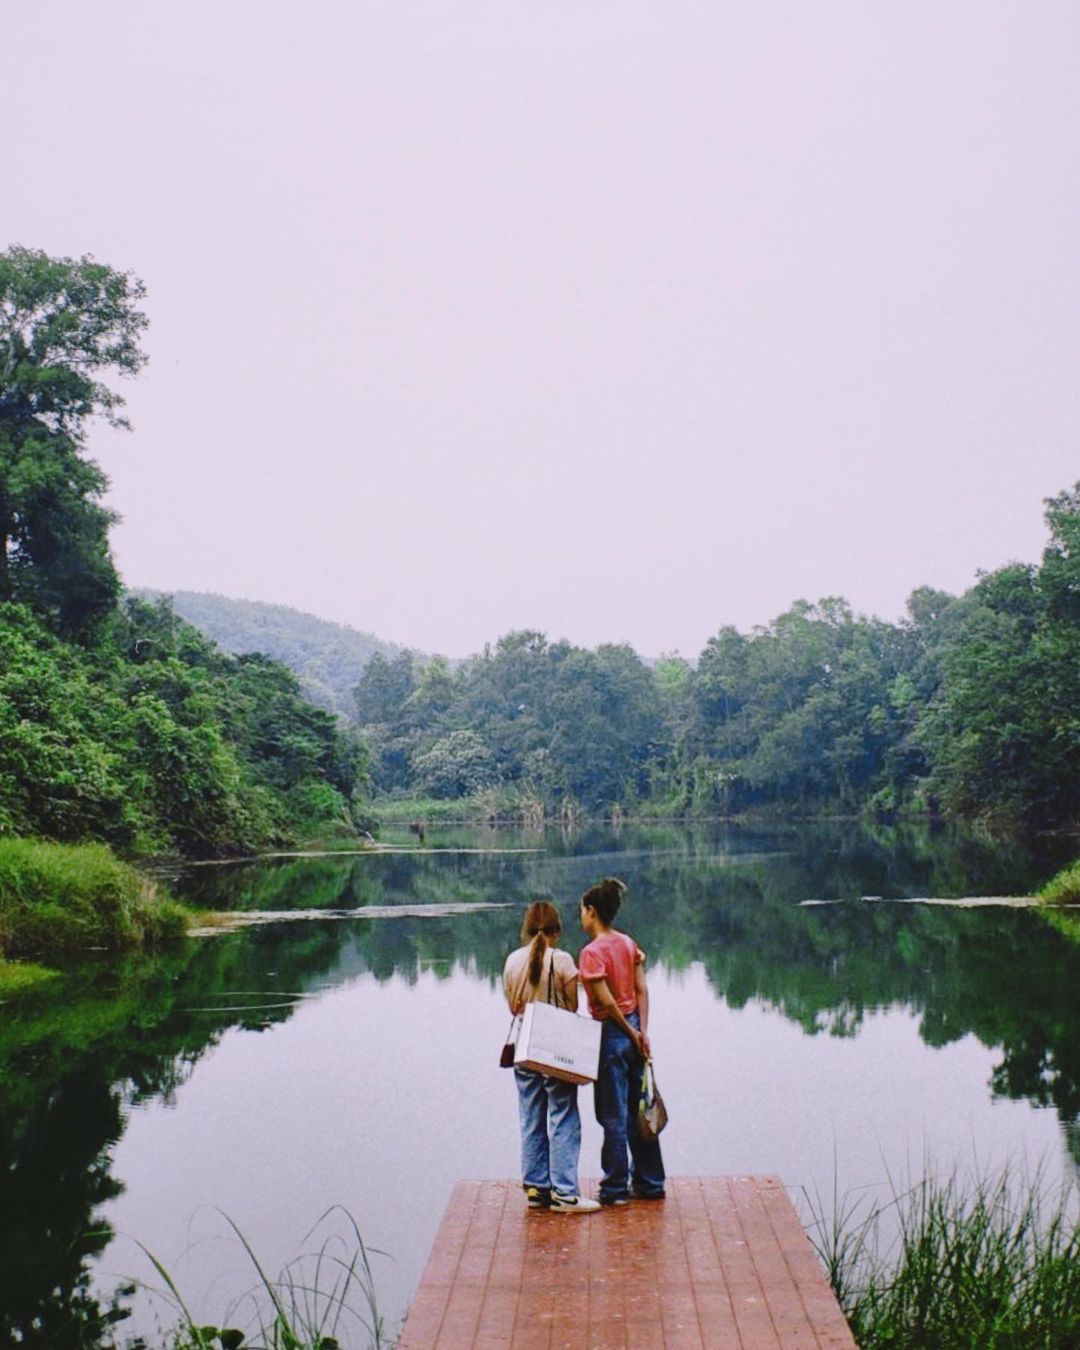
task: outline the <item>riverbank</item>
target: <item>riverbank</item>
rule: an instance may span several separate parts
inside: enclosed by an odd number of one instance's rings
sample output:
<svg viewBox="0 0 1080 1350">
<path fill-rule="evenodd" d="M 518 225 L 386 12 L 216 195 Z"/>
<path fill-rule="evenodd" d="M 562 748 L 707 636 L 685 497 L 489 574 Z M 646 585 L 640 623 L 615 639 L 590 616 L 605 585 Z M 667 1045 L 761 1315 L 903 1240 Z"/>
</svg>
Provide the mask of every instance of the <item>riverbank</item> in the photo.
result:
<svg viewBox="0 0 1080 1350">
<path fill-rule="evenodd" d="M 0 839 L 0 987 L 11 990 L 47 977 L 48 971 L 21 958 L 45 958 L 90 949 L 118 950 L 142 945 L 149 947 L 183 936 L 187 927 L 188 913 L 153 879 L 117 857 L 104 844 L 68 845 L 29 839 Z"/>
</svg>

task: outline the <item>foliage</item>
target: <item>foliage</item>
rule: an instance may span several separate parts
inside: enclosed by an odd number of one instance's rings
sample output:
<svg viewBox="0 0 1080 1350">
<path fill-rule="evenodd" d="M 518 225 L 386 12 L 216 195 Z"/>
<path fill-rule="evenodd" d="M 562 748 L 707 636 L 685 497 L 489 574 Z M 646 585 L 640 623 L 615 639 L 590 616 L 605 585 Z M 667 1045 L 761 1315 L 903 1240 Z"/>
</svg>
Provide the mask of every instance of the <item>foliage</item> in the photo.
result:
<svg viewBox="0 0 1080 1350">
<path fill-rule="evenodd" d="M 244 1327 L 201 1325 L 194 1320 L 172 1275 L 152 1253 L 142 1249 L 165 1286 L 164 1295 L 180 1321 L 171 1342 L 174 1350 L 339 1350 L 340 1344 L 377 1350 L 390 1345 L 378 1307 L 370 1255 L 354 1218 L 338 1206 L 325 1213 L 303 1241 L 319 1236 L 319 1249 L 295 1257 L 275 1279 L 267 1274 L 247 1239 L 232 1220 L 224 1216 L 249 1259 L 257 1277 L 256 1291 L 242 1302 L 251 1304 Z M 328 1219 L 344 1217 L 347 1230 L 344 1234 L 328 1228 Z M 240 1305 L 228 1311 L 225 1320 L 231 1322 L 244 1316 Z"/>
<path fill-rule="evenodd" d="M 1046 503 L 1050 539 L 1039 568 L 1013 564 L 984 576 L 965 598 L 955 628 L 939 653 L 939 682 L 922 713 L 915 735 L 929 759 L 929 787 L 953 813 L 1042 826 L 1067 826 L 1080 820 L 1080 782 L 1075 771 L 1080 741 L 1080 531 L 1080 484 Z"/>
<path fill-rule="evenodd" d="M 425 751 L 415 756 L 413 762 L 414 780 L 420 788 L 436 797 L 462 798 L 491 783 L 493 774 L 493 758 L 483 739 L 474 731 L 468 728 L 461 728 L 436 741 Z"/>
<path fill-rule="evenodd" d="M 1038 1176 L 1030 1182 L 1015 1177 L 1006 1169 L 994 1178 L 965 1182 L 955 1176 L 941 1180 L 930 1175 L 859 1220 L 850 1206 L 842 1211 L 838 1226 L 829 1228 L 817 1217 L 817 1243 L 859 1346 L 866 1350 L 898 1346 L 935 1347 L 939 1350 L 1024 1350 L 1034 1346 L 1070 1348 L 1080 1341 L 1080 1233 L 1075 1194 L 1066 1193 L 1049 1201 L 1041 1194 Z M 895 1258 L 883 1253 L 879 1234 L 885 1219 L 899 1226 L 899 1248 Z"/>
<path fill-rule="evenodd" d="M 0 839 L 0 954 L 50 953 L 89 947 L 117 948 L 142 943 L 153 943 L 182 935 L 186 922 L 184 910 L 161 894 L 152 880 L 116 858 L 104 845 L 70 846 L 23 839 Z"/>
<path fill-rule="evenodd" d="M 960 598 L 924 586 L 912 593 L 906 619 L 897 624 L 856 615 L 842 598 L 798 602 L 771 623 L 745 634 L 726 626 L 708 641 L 695 666 L 671 654 L 648 667 L 628 647 L 577 648 L 533 631 L 513 632 L 452 670 L 438 660 L 421 665 L 409 653 L 373 658 L 356 689 L 357 712 L 372 750 L 372 780 L 376 790 L 402 797 L 424 792 L 462 800 L 464 813 L 475 815 L 482 793 L 517 794 L 549 816 L 580 808 L 595 813 L 714 815 L 749 813 L 867 814 L 890 819 L 906 811 L 1033 827 L 1080 825 L 1080 676 L 1080 484 L 1046 503 L 1050 539 L 1040 567 L 1012 564 L 984 576 Z"/>
<path fill-rule="evenodd" d="M 214 854 L 355 828 L 354 803 L 365 774 L 365 754 L 356 737 L 339 731 L 335 718 L 305 703 L 297 677 L 265 656 L 228 657 L 164 604 L 118 603 L 120 589 L 107 542 L 112 516 L 101 504 L 106 478 L 83 452 L 89 424 L 96 418 L 124 427 L 123 400 L 103 377 L 136 375 L 146 361 L 139 344 L 147 321 L 139 306 L 146 292 L 140 280 L 85 257 L 77 261 L 15 246 L 0 255 L 0 834 L 33 834 L 60 841 L 104 840 L 125 849 Z"/>
<path fill-rule="evenodd" d="M 575 948 L 566 902 L 612 865 L 599 857 L 620 849 L 619 872 L 631 884 L 627 922 L 655 966 L 675 971 L 700 961 L 711 989 L 732 1008 L 751 1002 L 775 1009 L 811 1035 L 854 1035 L 862 1019 L 885 1007 L 907 1010 L 931 1046 L 975 1037 L 994 1054 L 990 1093 L 1055 1108 L 1067 1129 L 1080 1111 L 1080 950 L 1051 929 L 1040 912 L 858 902 L 862 892 L 901 896 L 1024 892 L 1061 859 L 1061 841 L 1041 840 L 1041 857 L 966 830 L 837 826 L 624 826 L 618 836 L 587 823 L 572 832 L 548 831 L 544 850 L 488 856 L 405 851 L 184 869 L 172 887 L 185 904 L 219 908 L 352 910 L 364 907 L 503 900 L 547 892 L 563 898 L 567 947 Z M 284 1022 L 325 986 L 365 978 L 402 984 L 469 971 L 497 986 L 506 952 L 515 943 L 521 907 L 518 903 L 469 915 L 275 924 L 166 948 L 151 959 L 139 950 L 64 965 L 63 979 L 13 997 L 0 1012 L 0 1133 L 6 1223 L 0 1226 L 0 1342 L 62 1344 L 79 1297 L 78 1270 L 102 1244 L 99 1207 L 117 1187 L 114 1146 L 134 1103 L 177 1093 L 198 1062 L 232 1027 L 256 1034 Z M 430 834 L 468 847 L 478 836 L 438 826 Z M 538 844 L 537 838 L 499 832 L 495 845 Z M 851 902 L 803 907 L 796 901 L 813 896 Z M 210 1321 L 245 1327 L 214 1307 Z"/>
<path fill-rule="evenodd" d="M 57 638 L 25 606 L 0 607 L 0 832 L 35 834 L 66 842 L 98 838 L 125 849 L 209 855 L 292 842 L 321 832 L 352 831 L 365 771 L 365 753 L 355 734 L 339 728 L 332 716 L 305 703 L 294 674 L 263 657 L 228 657 L 163 604 L 130 600 L 113 611 L 92 645 L 74 645 Z"/>
<path fill-rule="evenodd" d="M 1038 893 L 1042 899 L 1051 904 L 1060 904 L 1073 905 L 1080 904 L 1080 860 L 1076 860 L 1061 870 Z"/>
<path fill-rule="evenodd" d="M 155 592 L 137 591 L 139 598 L 154 602 L 168 597 L 176 614 L 200 630 L 223 650 L 233 654 L 260 653 L 294 671 L 304 697 L 317 706 L 352 721 L 356 714 L 353 691 L 374 654 L 391 663 L 402 653 L 402 648 L 371 635 L 285 606 L 180 590 L 167 597 Z"/>
<path fill-rule="evenodd" d="M 122 427 L 122 400 L 104 377 L 134 375 L 142 367 L 143 283 L 89 258 L 74 261 L 15 246 L 0 255 L 0 833 L 34 833 L 60 840 L 104 839 L 122 848 L 210 855 L 355 832 L 362 791 L 466 803 L 462 813 L 539 820 L 625 813 L 946 815 L 1010 826 L 1067 828 L 1080 823 L 1080 483 L 1046 502 L 1049 541 L 1039 566 L 1011 564 L 984 576 L 960 598 L 921 587 L 898 625 L 855 614 L 842 598 L 802 601 L 748 635 L 724 626 L 707 643 L 696 666 L 669 654 L 650 666 L 625 644 L 584 649 L 531 630 L 516 631 L 454 667 L 286 609 L 181 593 L 186 612 L 240 655 L 223 652 L 163 602 L 117 601 L 119 586 L 108 548 L 105 478 L 84 453 L 87 428 L 95 417 Z M 363 738 L 337 724 L 350 685 Z"/>
<path fill-rule="evenodd" d="M 72 638 L 84 639 L 111 610 L 120 586 L 108 551 L 107 533 L 113 515 L 99 504 L 108 483 L 98 466 L 81 454 L 89 421 L 99 415 L 115 426 L 127 425 L 120 414 L 124 400 L 99 377 L 106 372 L 133 376 L 146 361 L 138 343 L 148 320 L 138 307 L 146 291 L 139 280 L 86 257 L 78 261 L 16 246 L 0 255 L 0 602 L 20 601 L 31 605 L 55 631 Z"/>
<path fill-rule="evenodd" d="M 487 788 L 513 787 L 554 807 L 568 797 L 596 810 L 639 797 L 647 789 L 647 766 L 660 734 L 660 696 L 650 671 L 628 646 L 603 646 L 593 652 L 562 642 L 552 644 L 541 634 L 528 630 L 512 633 L 453 671 L 440 659 L 418 666 L 407 653 L 392 662 L 374 656 L 356 690 L 357 710 L 373 752 L 373 783 L 386 791 L 426 792 L 443 797 L 465 797 Z"/>
<path fill-rule="evenodd" d="M 31 962 L 21 961 L 7 961 L 0 957 L 0 1000 L 17 992 L 57 978 L 57 972 L 53 970 Z"/>
</svg>

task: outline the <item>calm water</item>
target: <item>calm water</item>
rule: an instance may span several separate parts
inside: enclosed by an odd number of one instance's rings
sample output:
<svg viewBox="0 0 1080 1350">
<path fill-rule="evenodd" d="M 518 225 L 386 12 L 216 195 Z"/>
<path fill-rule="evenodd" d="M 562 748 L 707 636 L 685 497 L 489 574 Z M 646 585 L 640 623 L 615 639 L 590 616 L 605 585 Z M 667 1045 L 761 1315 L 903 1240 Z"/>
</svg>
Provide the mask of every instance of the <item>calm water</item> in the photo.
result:
<svg viewBox="0 0 1080 1350">
<path fill-rule="evenodd" d="M 833 1195 L 938 1167 L 1025 1162 L 1055 1179 L 1076 1174 L 1080 1150 L 1080 952 L 1034 912 L 867 902 L 858 898 L 1024 894 L 1073 853 L 1075 841 L 1044 845 L 1040 854 L 948 833 L 870 833 L 853 827 L 595 830 L 543 837 L 433 830 L 428 847 L 544 847 L 537 852 L 388 854 L 196 869 L 175 881 L 184 897 L 210 909 L 324 910 L 326 919 L 276 923 L 189 942 L 178 953 L 74 968 L 60 988 L 0 1006 L 0 1336 L 13 1342 L 39 1319 L 34 1337 L 55 1345 L 97 1344 L 89 1328 L 126 1275 L 156 1283 L 138 1241 L 169 1265 L 199 1321 L 222 1321 L 253 1278 L 220 1212 L 230 1216 L 274 1272 L 304 1248 L 307 1231 L 335 1204 L 349 1210 L 372 1248 L 380 1302 L 392 1331 L 404 1315 L 454 1180 L 517 1175 L 516 1101 L 511 1077 L 496 1066 L 507 1021 L 497 981 L 529 893 L 552 892 L 571 929 L 577 894 L 604 873 L 630 882 L 624 923 L 650 955 L 656 1071 L 673 1119 L 663 1141 L 670 1174 L 769 1172 L 830 1202 Z M 169 1314 L 160 1300 L 136 1293 L 115 1335 L 155 1334 Z M 600 1139 L 583 1089 L 583 1175 L 596 1175 Z M 509 901 L 513 907 L 416 918 L 408 906 Z M 330 915 L 376 905 L 407 911 L 371 919 Z"/>
</svg>

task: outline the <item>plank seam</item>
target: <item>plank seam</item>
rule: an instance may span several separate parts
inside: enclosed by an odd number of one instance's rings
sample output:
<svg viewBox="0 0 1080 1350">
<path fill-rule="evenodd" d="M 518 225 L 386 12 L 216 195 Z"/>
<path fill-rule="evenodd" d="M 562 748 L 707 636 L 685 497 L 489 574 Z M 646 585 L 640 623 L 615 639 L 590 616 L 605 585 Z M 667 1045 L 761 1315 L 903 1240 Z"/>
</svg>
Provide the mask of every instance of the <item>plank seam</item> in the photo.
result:
<svg viewBox="0 0 1080 1350">
<path fill-rule="evenodd" d="M 811 1315 L 805 1299 L 802 1284 L 789 1258 L 789 1254 L 782 1241 L 770 1206 L 762 1204 L 762 1207 L 771 1230 L 796 1293 L 807 1324 L 811 1331 L 816 1345 L 821 1348 L 822 1342 L 819 1336 L 816 1321 Z M 792 1204 L 785 1187 L 780 1186 L 788 1203 Z M 803 1228 L 803 1240 L 809 1242 Z M 799 1224 L 802 1229 L 801 1219 Z"/>
<path fill-rule="evenodd" d="M 749 1240 L 744 1217 L 737 1202 L 731 1178 L 727 1178 L 726 1182 L 733 1212 L 743 1240 L 743 1244 L 750 1262 L 772 1331 L 775 1343 L 782 1348 L 783 1342 L 774 1318 L 772 1307 L 763 1282 L 753 1246 Z M 757 1178 L 754 1178 L 755 1186 L 755 1194 Z"/>
<path fill-rule="evenodd" d="M 745 1343 L 743 1339 L 736 1304 L 728 1278 L 727 1266 L 722 1256 L 722 1248 L 712 1212 L 706 1200 L 704 1203 L 705 1213 L 713 1243 L 717 1255 L 720 1278 L 732 1313 L 732 1318 L 738 1343 L 732 1350 L 745 1350 Z M 729 1207 L 734 1210 L 733 1198 L 727 1185 L 726 1179 L 721 1179 Z M 699 1178 L 698 1184 L 702 1191 L 703 1202 L 705 1198 L 704 1181 Z"/>
</svg>

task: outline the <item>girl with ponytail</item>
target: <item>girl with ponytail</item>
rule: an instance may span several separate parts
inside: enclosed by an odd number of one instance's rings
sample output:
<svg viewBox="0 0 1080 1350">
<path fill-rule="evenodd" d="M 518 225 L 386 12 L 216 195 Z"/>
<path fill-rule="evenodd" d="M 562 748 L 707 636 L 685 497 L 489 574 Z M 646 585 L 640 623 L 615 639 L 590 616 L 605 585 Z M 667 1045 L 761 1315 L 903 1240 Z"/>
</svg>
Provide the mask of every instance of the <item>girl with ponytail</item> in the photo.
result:
<svg viewBox="0 0 1080 1350">
<path fill-rule="evenodd" d="M 559 1213 L 586 1213 L 599 1209 L 598 1202 L 579 1196 L 578 1163 L 580 1151 L 580 1119 L 577 1102 L 577 1085 L 515 1066 L 514 1072 L 519 1101 L 523 1185 L 529 1209 L 547 1209 Z M 526 908 L 521 934 L 523 944 L 506 958 L 503 977 L 504 990 L 512 1015 L 522 1013 L 529 1001 L 546 1001 L 576 1012 L 578 997 L 577 971 L 572 956 L 557 948 L 562 926 L 559 911 L 549 899 L 537 899 Z"/>
</svg>

